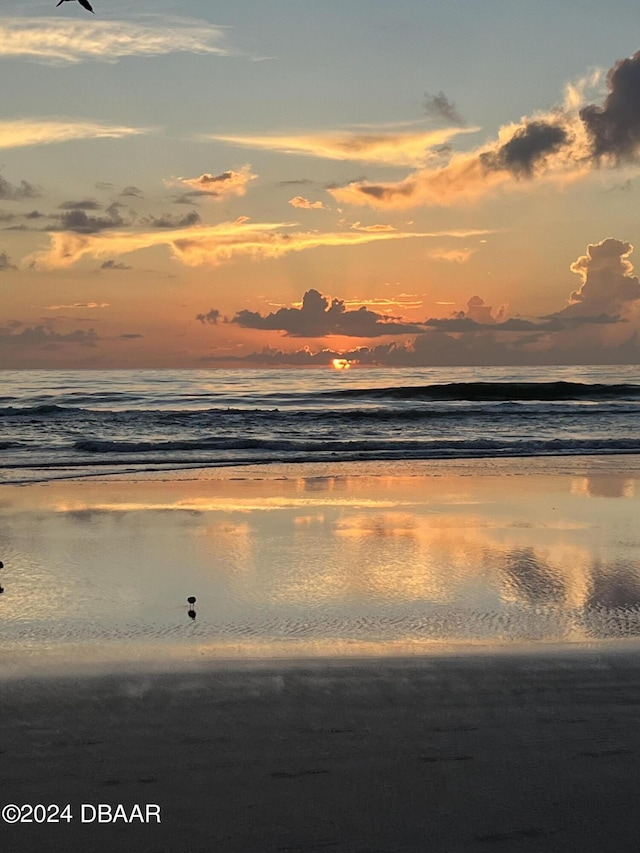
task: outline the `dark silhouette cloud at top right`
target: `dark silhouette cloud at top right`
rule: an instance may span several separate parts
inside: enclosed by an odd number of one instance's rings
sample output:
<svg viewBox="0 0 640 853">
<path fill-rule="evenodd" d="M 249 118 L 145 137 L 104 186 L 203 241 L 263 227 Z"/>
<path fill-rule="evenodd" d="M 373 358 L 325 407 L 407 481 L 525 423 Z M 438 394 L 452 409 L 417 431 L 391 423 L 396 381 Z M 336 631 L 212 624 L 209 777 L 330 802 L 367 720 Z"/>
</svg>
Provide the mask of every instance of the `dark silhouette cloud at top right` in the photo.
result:
<svg viewBox="0 0 640 853">
<path fill-rule="evenodd" d="M 611 156 L 617 163 L 635 159 L 640 145 L 640 50 L 631 57 L 620 60 L 609 70 L 607 77 L 609 92 L 602 106 L 589 105 L 580 110 L 580 117 L 584 123 L 590 137 L 593 155 L 597 158 Z"/>
</svg>

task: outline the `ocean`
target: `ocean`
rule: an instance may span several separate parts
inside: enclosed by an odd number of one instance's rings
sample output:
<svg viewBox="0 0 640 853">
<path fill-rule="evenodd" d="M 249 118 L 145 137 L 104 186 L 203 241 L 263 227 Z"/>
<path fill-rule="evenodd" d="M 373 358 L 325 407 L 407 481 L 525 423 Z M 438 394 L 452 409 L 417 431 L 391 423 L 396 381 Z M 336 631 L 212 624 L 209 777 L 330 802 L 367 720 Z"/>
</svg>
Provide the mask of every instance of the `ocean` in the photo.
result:
<svg viewBox="0 0 640 853">
<path fill-rule="evenodd" d="M 85 371 L 40 370 L 0 371 L 0 483 L 26 483 L 73 477 L 277 463 L 447 459 L 623 454 L 640 453 L 640 372 L 637 366 L 591 367 L 386 369 L 151 370 Z"/>
</svg>

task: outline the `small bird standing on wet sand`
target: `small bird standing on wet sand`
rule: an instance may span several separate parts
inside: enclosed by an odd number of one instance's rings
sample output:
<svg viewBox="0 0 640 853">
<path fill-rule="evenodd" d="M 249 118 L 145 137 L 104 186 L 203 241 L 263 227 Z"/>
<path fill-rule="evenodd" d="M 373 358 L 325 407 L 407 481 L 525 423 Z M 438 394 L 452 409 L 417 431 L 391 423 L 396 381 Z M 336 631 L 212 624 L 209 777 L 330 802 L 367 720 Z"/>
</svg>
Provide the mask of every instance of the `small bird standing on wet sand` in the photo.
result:
<svg viewBox="0 0 640 853">
<path fill-rule="evenodd" d="M 88 0 L 78 0 L 81 6 L 82 6 L 89 11 L 95 14 L 93 9 Z M 56 7 L 61 5 L 64 2 L 68 2 L 71 0 L 60 0 L 56 5 Z"/>
</svg>

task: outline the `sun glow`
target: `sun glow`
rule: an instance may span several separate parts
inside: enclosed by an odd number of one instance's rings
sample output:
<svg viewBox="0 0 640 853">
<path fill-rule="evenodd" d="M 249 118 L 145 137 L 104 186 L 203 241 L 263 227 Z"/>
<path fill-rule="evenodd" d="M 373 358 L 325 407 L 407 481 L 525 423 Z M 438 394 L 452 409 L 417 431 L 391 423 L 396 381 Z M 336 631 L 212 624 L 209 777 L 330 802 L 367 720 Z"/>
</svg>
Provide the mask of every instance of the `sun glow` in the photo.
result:
<svg viewBox="0 0 640 853">
<path fill-rule="evenodd" d="M 347 370 L 351 367 L 351 363 L 348 359 L 336 358 L 332 360 L 332 365 L 333 369 L 338 370 Z"/>
</svg>

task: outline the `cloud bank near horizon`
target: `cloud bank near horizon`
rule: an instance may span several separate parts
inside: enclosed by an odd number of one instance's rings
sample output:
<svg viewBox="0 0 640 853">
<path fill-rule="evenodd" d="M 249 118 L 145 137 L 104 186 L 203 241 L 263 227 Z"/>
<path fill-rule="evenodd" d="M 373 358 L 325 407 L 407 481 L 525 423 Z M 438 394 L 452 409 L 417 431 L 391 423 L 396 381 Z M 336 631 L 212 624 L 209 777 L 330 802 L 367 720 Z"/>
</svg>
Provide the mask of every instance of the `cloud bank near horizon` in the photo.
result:
<svg viewBox="0 0 640 853">
<path fill-rule="evenodd" d="M 345 300 L 328 297 L 313 289 L 306 292 L 300 307 L 284 307 L 265 315 L 245 309 L 222 321 L 245 329 L 281 332 L 284 336 L 318 339 L 340 336 L 372 339 L 387 336 L 404 337 L 404 341 L 351 348 L 324 348 L 313 352 L 308 346 L 289 352 L 271 347 L 240 357 L 211 357 L 206 360 L 264 364 L 328 364 L 336 357 L 367 365 L 410 366 L 481 364 L 552 364 L 559 354 L 588 363 L 589 353 L 597 352 L 603 359 L 623 364 L 625 358 L 640 358 L 640 282 L 629 259 L 633 245 L 614 238 L 608 238 L 598 243 L 589 245 L 585 254 L 570 265 L 570 270 L 582 278 L 581 286 L 569 294 L 563 307 L 553 314 L 536 318 L 508 317 L 507 305 L 494 310 L 477 294 L 469 299 L 465 310 L 454 312 L 448 317 L 411 321 L 370 310 L 365 304 L 356 309 L 349 309 Z M 213 309 L 197 317 L 203 324 L 220 325 L 222 312 Z"/>
</svg>

